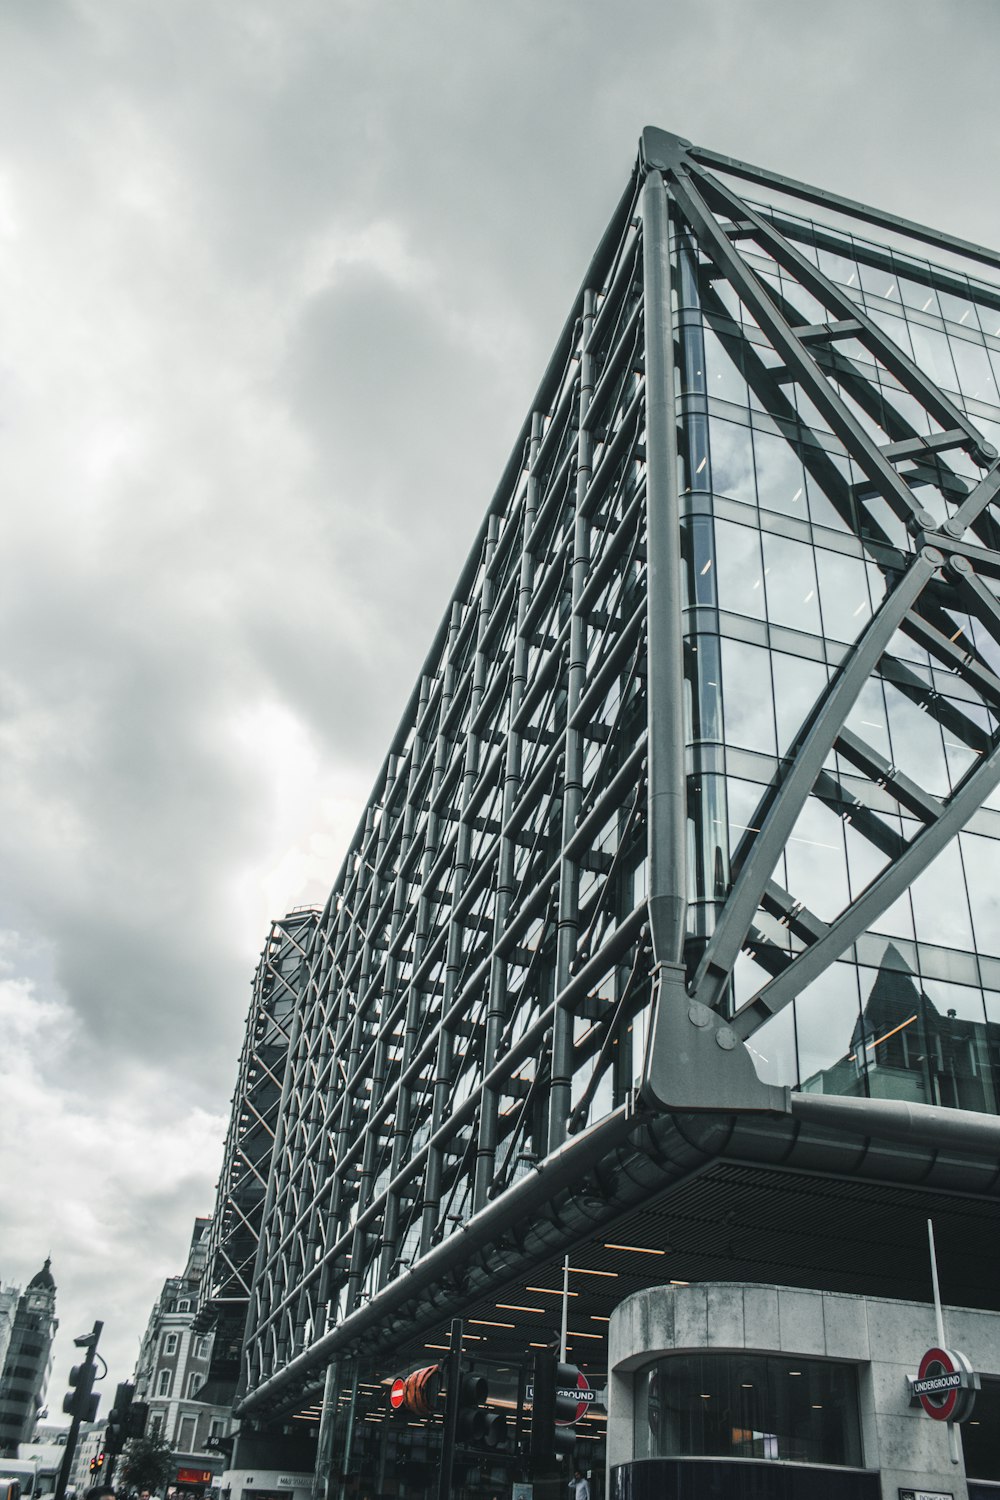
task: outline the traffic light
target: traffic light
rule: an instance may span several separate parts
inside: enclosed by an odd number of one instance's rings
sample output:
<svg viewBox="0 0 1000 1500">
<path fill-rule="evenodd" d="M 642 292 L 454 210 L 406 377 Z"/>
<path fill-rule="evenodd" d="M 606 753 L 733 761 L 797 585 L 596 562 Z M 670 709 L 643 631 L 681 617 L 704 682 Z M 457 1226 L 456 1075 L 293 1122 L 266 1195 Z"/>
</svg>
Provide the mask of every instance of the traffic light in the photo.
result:
<svg viewBox="0 0 1000 1500">
<path fill-rule="evenodd" d="M 117 1455 L 121 1450 L 127 1435 L 127 1425 L 135 1388 L 131 1382 L 121 1382 L 117 1387 L 114 1400 L 114 1406 L 109 1414 L 106 1432 L 106 1448 L 112 1454 Z"/>
<path fill-rule="evenodd" d="M 124 1436 L 126 1440 L 144 1437 L 149 1410 L 148 1403 L 132 1400 L 124 1424 Z"/>
<path fill-rule="evenodd" d="M 547 1467 L 558 1455 L 572 1452 L 576 1441 L 575 1420 L 583 1397 L 580 1391 L 581 1374 L 577 1367 L 559 1362 L 552 1350 L 537 1351 L 535 1356 L 532 1398 L 531 1458 L 534 1466 Z"/>
<path fill-rule="evenodd" d="M 70 1370 L 69 1381 L 70 1389 L 64 1397 L 62 1408 L 63 1412 L 72 1417 L 79 1417 L 81 1421 L 92 1422 L 96 1420 L 100 1396 L 92 1393 L 92 1388 L 96 1372 L 93 1363 L 89 1361 Z"/>
<path fill-rule="evenodd" d="M 103 1468 L 105 1460 L 105 1453 L 102 1451 L 90 1460 L 89 1468 L 91 1473 L 97 1473 Z"/>
<path fill-rule="evenodd" d="M 456 1428 L 456 1438 L 458 1442 L 467 1446 L 494 1449 L 502 1447 L 506 1442 L 507 1419 L 504 1413 L 488 1407 L 488 1382 L 484 1377 L 470 1374 L 462 1374 L 459 1378 L 457 1394 L 458 1406 Z"/>
<path fill-rule="evenodd" d="M 578 1366 L 556 1362 L 555 1373 L 554 1444 L 556 1453 L 569 1453 L 575 1445 L 577 1436 L 575 1424 L 581 1404 L 580 1386 L 590 1391 L 584 1378 L 581 1382 L 581 1373 Z"/>
</svg>

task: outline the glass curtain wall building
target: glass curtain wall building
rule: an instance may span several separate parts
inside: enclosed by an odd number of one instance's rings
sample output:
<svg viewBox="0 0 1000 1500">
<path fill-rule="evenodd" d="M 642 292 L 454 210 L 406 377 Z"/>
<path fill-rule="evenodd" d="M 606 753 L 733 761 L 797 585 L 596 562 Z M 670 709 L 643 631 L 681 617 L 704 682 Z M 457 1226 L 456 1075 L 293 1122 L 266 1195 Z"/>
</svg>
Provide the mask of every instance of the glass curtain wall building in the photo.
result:
<svg viewBox="0 0 1000 1500">
<path fill-rule="evenodd" d="M 649 1282 L 727 1276 L 926 1298 L 925 1218 L 949 1203 L 939 1234 L 944 1270 L 961 1264 L 964 1301 L 996 1306 L 988 1258 L 997 1231 L 1000 998 L 1000 463 L 1000 257 L 996 254 L 647 129 L 637 163 L 573 305 L 313 937 L 298 996 L 244 1339 L 240 1412 L 256 1422 L 326 1409 L 340 1473 L 369 1473 L 353 1460 L 385 1417 L 382 1381 L 437 1356 L 452 1315 L 466 1316 L 470 1351 L 514 1369 L 553 1335 L 562 1256 L 572 1255 L 569 1355 L 600 1375 L 605 1324 L 616 1298 Z"/>
</svg>

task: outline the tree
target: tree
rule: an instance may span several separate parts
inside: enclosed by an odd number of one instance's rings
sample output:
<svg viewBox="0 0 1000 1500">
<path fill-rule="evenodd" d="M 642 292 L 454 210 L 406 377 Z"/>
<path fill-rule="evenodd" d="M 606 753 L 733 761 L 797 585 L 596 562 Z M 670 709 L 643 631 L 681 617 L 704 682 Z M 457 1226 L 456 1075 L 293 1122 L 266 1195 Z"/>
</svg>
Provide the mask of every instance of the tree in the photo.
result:
<svg viewBox="0 0 1000 1500">
<path fill-rule="evenodd" d="M 123 1449 L 117 1476 L 118 1483 L 132 1490 L 148 1489 L 152 1491 L 161 1490 L 173 1476 L 175 1461 L 172 1451 L 158 1428 L 142 1437 L 130 1439 Z"/>
</svg>

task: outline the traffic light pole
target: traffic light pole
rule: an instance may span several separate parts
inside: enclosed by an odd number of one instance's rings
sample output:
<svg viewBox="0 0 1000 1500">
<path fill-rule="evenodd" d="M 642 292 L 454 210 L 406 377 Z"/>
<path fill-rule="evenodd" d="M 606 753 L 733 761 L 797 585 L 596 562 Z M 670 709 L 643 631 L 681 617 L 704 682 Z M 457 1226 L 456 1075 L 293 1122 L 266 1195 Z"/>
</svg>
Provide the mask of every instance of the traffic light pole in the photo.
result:
<svg viewBox="0 0 1000 1500">
<path fill-rule="evenodd" d="M 54 1500 L 64 1500 L 76 1450 L 80 1426 L 88 1407 L 96 1370 L 96 1349 L 103 1327 L 103 1321 L 96 1321 L 90 1334 L 82 1336 L 73 1341 L 77 1347 L 86 1348 L 87 1354 L 78 1374 L 73 1401 L 71 1424 L 55 1490 Z"/>
<path fill-rule="evenodd" d="M 438 1481 L 437 1500 L 451 1500 L 454 1454 L 460 1403 L 462 1341 L 463 1335 L 463 1323 L 461 1319 L 453 1319 L 451 1323 L 450 1348 L 447 1365 L 446 1407 L 443 1439 Z"/>
</svg>

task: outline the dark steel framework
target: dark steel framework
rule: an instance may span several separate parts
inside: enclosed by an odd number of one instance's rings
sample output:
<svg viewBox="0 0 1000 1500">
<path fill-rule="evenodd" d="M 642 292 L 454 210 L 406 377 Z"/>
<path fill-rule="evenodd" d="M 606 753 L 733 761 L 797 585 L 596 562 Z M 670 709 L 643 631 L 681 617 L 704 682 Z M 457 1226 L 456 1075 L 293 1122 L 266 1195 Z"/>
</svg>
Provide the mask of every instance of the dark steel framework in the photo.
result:
<svg viewBox="0 0 1000 1500">
<path fill-rule="evenodd" d="M 214 1329 L 212 1365 L 204 1399 L 223 1400 L 235 1390 L 277 1128 L 292 1024 L 307 974 L 307 955 L 320 913 L 315 908 L 299 908 L 272 924 L 254 976 L 251 1000 L 208 1242 L 205 1273 L 199 1281 L 196 1331 Z"/>
<path fill-rule="evenodd" d="M 259 1417 L 314 1397 L 333 1356 L 391 1348 L 596 1233 L 701 1171 L 732 1196 L 738 1163 L 767 1164 L 769 1193 L 784 1172 L 964 1196 L 996 1213 L 1000 1144 L 995 1099 L 996 1029 L 932 1002 L 934 974 L 1000 989 L 1000 962 L 924 935 L 918 926 L 887 944 L 884 918 L 963 832 L 992 845 L 1000 829 L 990 798 L 1000 779 L 1000 465 L 990 439 L 1000 412 L 945 382 L 893 324 L 873 281 L 925 288 L 938 313 L 912 312 L 937 334 L 948 296 L 1000 317 L 1000 290 L 967 277 L 1000 271 L 996 254 L 647 129 L 635 171 L 582 285 L 315 934 L 295 1018 L 244 1344 L 242 1412 Z M 721 582 L 725 526 L 756 549 L 765 593 L 790 580 L 821 532 L 826 573 L 801 579 L 832 619 L 844 588 L 865 590 L 848 631 L 737 609 Z M 824 1068 L 807 1071 L 806 1023 L 822 1031 L 826 989 L 862 966 L 918 995 L 913 1016 L 881 1021 L 901 1059 L 875 1076 L 891 1049 L 862 1000 Z M 792 726 L 767 749 L 741 740 L 731 707 L 742 686 L 726 642 L 803 662 L 797 693 L 769 687 L 773 712 Z M 900 735 L 891 754 L 868 705 L 877 691 L 941 732 L 947 779 L 924 785 Z M 739 395 L 758 474 L 755 508 L 721 480 L 725 407 L 712 378 Z M 799 855 L 817 818 L 846 841 L 849 886 L 817 912 L 815 872 Z M 769 479 L 765 454 L 794 456 L 799 496 Z M 906 1051 L 918 1013 L 930 1041 Z M 982 332 L 977 347 L 1000 354 L 1000 337 Z M 829 1002 L 828 1033 L 846 1012 Z"/>
</svg>

